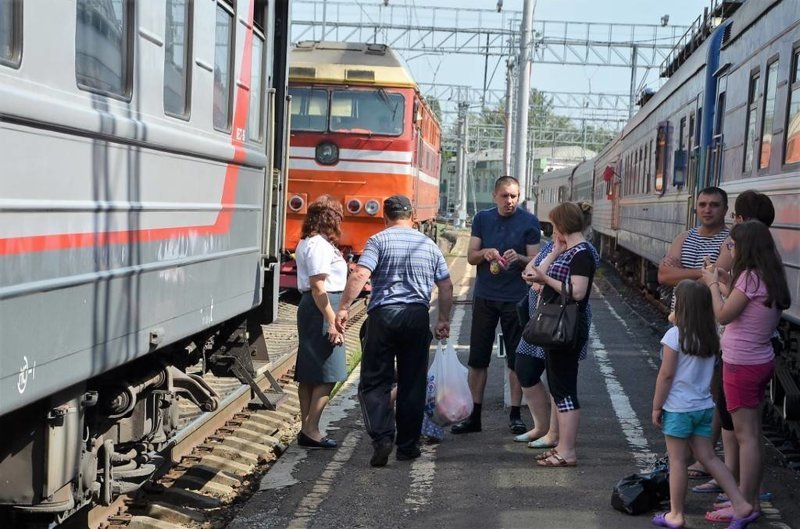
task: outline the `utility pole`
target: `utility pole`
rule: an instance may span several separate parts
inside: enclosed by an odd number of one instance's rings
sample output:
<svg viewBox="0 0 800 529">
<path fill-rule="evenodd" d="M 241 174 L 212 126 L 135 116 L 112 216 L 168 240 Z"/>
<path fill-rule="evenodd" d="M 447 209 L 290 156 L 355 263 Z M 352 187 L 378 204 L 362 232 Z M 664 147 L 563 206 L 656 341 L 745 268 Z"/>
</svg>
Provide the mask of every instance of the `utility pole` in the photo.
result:
<svg viewBox="0 0 800 529">
<path fill-rule="evenodd" d="M 325 40 L 326 27 L 327 23 L 327 0 L 323 0 L 322 9 L 322 26 L 321 41 Z"/>
<path fill-rule="evenodd" d="M 629 118 L 632 118 L 634 114 L 636 99 L 637 64 L 637 53 L 638 49 L 636 44 L 633 44 L 631 52 L 631 76 L 630 89 L 629 112 Z"/>
<path fill-rule="evenodd" d="M 513 122 L 513 77 L 514 63 L 513 59 L 507 59 L 506 87 L 505 104 L 505 119 L 503 159 L 503 175 L 510 175 L 512 171 L 511 154 L 512 154 Z"/>
<path fill-rule="evenodd" d="M 532 35 L 533 14 L 537 0 L 524 0 L 523 15 L 521 26 L 518 80 L 516 134 L 515 162 L 513 175 L 520 181 L 520 193 L 519 202 L 525 200 L 529 190 L 526 162 L 527 156 L 528 109 L 530 94 L 530 86 Z"/>
<path fill-rule="evenodd" d="M 457 168 L 458 174 L 458 201 L 456 226 L 463 229 L 466 225 L 467 185 L 467 174 L 468 126 L 468 113 L 469 103 L 461 101 L 458 105 L 458 114 L 459 136 Z"/>
</svg>

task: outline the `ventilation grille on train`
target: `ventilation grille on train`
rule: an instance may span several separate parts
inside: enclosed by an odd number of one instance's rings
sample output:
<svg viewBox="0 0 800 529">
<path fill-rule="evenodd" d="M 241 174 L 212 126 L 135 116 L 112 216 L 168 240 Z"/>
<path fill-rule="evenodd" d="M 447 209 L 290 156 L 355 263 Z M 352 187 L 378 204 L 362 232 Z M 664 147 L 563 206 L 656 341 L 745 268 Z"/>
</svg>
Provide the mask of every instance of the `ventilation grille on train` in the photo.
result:
<svg viewBox="0 0 800 529">
<path fill-rule="evenodd" d="M 729 41 L 732 33 L 732 29 L 733 23 L 731 22 L 724 27 L 721 45 L 724 47 Z"/>
<path fill-rule="evenodd" d="M 346 71 L 345 76 L 346 80 L 354 81 L 371 82 L 375 82 L 375 75 L 374 71 L 366 70 L 354 70 L 350 69 Z"/>
<path fill-rule="evenodd" d="M 316 69 L 312 67 L 290 67 L 289 72 L 289 77 L 302 78 L 316 78 Z"/>
</svg>

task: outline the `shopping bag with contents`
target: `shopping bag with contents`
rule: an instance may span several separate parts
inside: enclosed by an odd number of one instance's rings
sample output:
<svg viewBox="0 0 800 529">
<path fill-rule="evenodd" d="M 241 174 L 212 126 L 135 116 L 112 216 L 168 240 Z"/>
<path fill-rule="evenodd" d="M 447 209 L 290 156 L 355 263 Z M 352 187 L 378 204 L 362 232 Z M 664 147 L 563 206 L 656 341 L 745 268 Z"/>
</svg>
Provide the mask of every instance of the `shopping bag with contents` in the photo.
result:
<svg viewBox="0 0 800 529">
<path fill-rule="evenodd" d="M 467 379 L 468 370 L 458 360 L 455 349 L 451 343 L 444 343 L 440 341 L 437 347 L 435 358 L 429 369 L 429 383 L 432 374 L 435 385 L 435 405 L 431 415 L 431 420 L 441 426 L 447 426 L 465 420 L 471 414 L 473 406 L 472 398 Z"/>
</svg>

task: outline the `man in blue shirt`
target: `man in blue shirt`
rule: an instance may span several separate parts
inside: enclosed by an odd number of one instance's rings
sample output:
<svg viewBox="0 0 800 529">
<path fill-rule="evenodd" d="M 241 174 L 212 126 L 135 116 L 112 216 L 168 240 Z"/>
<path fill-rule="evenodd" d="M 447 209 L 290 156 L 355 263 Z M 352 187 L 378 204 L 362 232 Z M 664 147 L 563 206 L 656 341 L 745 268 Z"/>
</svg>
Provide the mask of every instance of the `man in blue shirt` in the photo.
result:
<svg viewBox="0 0 800 529">
<path fill-rule="evenodd" d="M 360 294 L 368 279 L 372 279 L 372 293 L 368 307 L 367 329 L 364 343 L 358 392 L 366 428 L 373 441 L 374 452 L 369 464 L 378 467 L 385 466 L 392 450 L 396 430 L 397 460 L 410 460 L 420 456 L 418 445 L 422 424 L 427 381 L 428 356 L 431 339 L 429 309 L 433 284 L 439 288 L 439 310 L 435 333 L 438 340 L 449 336 L 453 286 L 442 252 L 432 240 L 413 228 L 411 200 L 401 195 L 394 195 L 384 201 L 383 212 L 386 229 L 370 237 L 355 269 L 348 279 L 336 317 L 337 328 L 343 333 L 347 320 L 349 304 Z M 390 396 L 395 377 L 395 359 L 397 364 L 397 399 L 393 413 Z"/>
<path fill-rule="evenodd" d="M 522 392 L 515 371 L 515 353 L 523 329 L 517 315 L 516 303 L 527 296 L 528 286 L 520 276 L 526 265 L 537 253 L 541 235 L 538 217 L 518 206 L 520 191 L 519 182 L 511 176 L 502 176 L 495 183 L 493 196 L 496 207 L 478 212 L 473 219 L 468 254 L 468 263 L 478 266 L 474 289 L 469 360 L 469 383 L 474 403 L 472 415 L 466 420 L 453 426 L 451 432 L 457 434 L 481 431 L 481 408 L 497 325 L 500 321 L 505 348 L 511 394 L 510 431 L 515 434 L 525 433 L 527 429 L 520 415 Z"/>
</svg>

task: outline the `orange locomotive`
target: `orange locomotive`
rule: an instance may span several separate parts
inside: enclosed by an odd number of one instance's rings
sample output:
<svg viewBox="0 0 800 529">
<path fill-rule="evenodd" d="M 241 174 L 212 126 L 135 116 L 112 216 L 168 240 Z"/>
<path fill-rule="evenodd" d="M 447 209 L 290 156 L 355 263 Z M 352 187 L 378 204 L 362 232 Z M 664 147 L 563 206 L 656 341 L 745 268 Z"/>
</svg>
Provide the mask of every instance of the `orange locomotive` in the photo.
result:
<svg viewBox="0 0 800 529">
<path fill-rule="evenodd" d="M 392 50 L 385 45 L 324 42 L 300 42 L 291 50 L 289 76 L 291 103 L 291 138 L 286 213 L 285 245 L 288 252 L 293 252 L 297 245 L 307 205 L 324 193 L 340 199 L 344 210 L 343 234 L 339 242 L 343 254 L 357 260 L 368 238 L 384 228 L 382 217 L 383 200 L 394 194 L 404 194 L 413 201 L 417 226 L 432 238 L 436 236 L 435 220 L 439 206 L 440 125 L 409 73 Z M 294 262 L 286 262 L 282 268 L 282 287 L 295 286 Z"/>
</svg>

